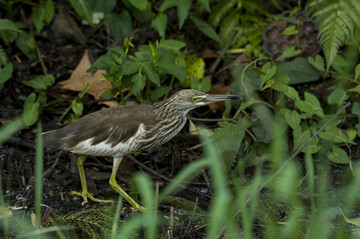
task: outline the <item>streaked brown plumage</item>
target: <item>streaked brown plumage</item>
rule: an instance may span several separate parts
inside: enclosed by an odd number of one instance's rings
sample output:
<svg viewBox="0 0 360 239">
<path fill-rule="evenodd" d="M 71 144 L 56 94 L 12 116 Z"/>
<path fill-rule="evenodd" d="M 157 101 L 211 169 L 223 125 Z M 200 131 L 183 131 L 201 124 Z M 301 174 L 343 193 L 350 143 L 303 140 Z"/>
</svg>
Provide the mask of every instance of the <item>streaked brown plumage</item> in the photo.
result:
<svg viewBox="0 0 360 239">
<path fill-rule="evenodd" d="M 43 133 L 45 146 L 54 147 L 77 153 L 81 155 L 104 156 L 111 156 L 114 158 L 112 174 L 110 180 L 110 185 L 128 201 L 133 206 L 140 211 L 146 210 L 138 204 L 119 187 L 115 179 L 117 170 L 123 156 L 131 152 L 147 150 L 165 143 L 175 136 L 183 127 L 186 122 L 186 114 L 194 108 L 214 102 L 228 100 L 235 100 L 241 97 L 230 95 L 209 95 L 193 90 L 181 90 L 166 100 L 161 102 L 154 106 L 146 105 L 122 106 L 101 110 L 90 114 L 83 117 L 77 121 L 66 126 L 60 129 L 50 131 Z M 106 202 L 103 200 L 95 199 L 87 190 L 86 182 L 83 165 L 86 156 L 79 157 L 78 164 L 82 187 L 83 192 L 72 192 L 83 197 L 86 203 L 88 198 L 95 201 Z"/>
</svg>

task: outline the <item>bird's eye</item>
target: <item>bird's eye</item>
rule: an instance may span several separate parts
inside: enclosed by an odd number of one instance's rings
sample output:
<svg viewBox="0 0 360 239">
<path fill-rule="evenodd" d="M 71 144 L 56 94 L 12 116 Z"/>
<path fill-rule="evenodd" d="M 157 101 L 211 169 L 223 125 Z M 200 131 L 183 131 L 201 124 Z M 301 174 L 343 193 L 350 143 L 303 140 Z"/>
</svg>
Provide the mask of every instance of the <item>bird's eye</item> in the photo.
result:
<svg viewBox="0 0 360 239">
<path fill-rule="evenodd" d="M 191 100 L 191 102 L 196 103 L 194 102 L 198 101 L 198 97 L 192 97 Z"/>
</svg>

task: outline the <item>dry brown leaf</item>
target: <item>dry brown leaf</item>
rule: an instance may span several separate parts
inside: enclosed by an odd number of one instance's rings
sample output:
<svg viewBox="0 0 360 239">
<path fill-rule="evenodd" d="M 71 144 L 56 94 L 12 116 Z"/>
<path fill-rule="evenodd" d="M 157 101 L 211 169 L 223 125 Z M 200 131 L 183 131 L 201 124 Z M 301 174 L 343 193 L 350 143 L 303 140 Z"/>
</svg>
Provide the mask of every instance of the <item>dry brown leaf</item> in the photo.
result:
<svg viewBox="0 0 360 239">
<path fill-rule="evenodd" d="M 217 54 L 212 51 L 208 48 L 205 48 L 201 53 L 201 57 L 202 59 L 213 58 L 217 58 Z"/>
<path fill-rule="evenodd" d="M 31 212 L 30 216 L 31 218 L 32 226 L 35 227 L 36 225 L 36 214 L 32 212 Z"/>
<path fill-rule="evenodd" d="M 0 220 L 4 220 L 3 219 L 5 216 L 6 214 L 6 217 L 10 217 L 14 215 L 13 214 L 12 210 L 9 209 L 5 207 L 1 207 L 0 205 Z"/>
<path fill-rule="evenodd" d="M 88 72 L 86 71 L 90 68 L 91 64 L 88 55 L 88 50 L 86 50 L 84 55 L 76 68 L 69 79 L 58 83 L 61 88 L 73 91 L 79 92 L 83 90 L 88 83 L 92 86 L 87 93 L 91 95 L 96 99 L 99 99 L 102 94 L 106 91 L 112 88 L 112 84 L 103 77 L 107 72 L 103 70 L 99 70 L 94 73 Z M 111 106 L 117 105 L 117 102 L 102 102 L 105 104 Z"/>
<path fill-rule="evenodd" d="M 211 91 L 210 89 L 209 94 L 226 94 L 228 87 L 229 86 L 216 85 L 214 86 L 212 86 Z M 225 110 L 225 106 L 224 102 L 215 102 L 217 103 L 213 103 L 209 104 L 209 106 L 213 112 L 219 111 L 223 111 Z"/>
</svg>

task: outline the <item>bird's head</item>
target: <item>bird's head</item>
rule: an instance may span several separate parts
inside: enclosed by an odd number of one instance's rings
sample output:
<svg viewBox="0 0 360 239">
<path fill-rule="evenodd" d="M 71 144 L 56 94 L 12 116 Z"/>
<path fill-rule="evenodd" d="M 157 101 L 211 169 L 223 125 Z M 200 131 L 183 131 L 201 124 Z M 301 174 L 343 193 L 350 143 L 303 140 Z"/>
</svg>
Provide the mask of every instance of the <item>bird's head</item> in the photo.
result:
<svg viewBox="0 0 360 239">
<path fill-rule="evenodd" d="M 213 94 L 206 94 L 199 91 L 194 90 L 190 89 L 185 89 L 176 93 L 170 97 L 165 101 L 167 101 L 166 103 L 172 105 L 174 110 L 177 110 L 182 111 L 185 113 L 195 108 L 206 105 L 211 103 L 224 101 L 231 100 L 238 100 L 242 97 L 235 95 Z"/>
</svg>

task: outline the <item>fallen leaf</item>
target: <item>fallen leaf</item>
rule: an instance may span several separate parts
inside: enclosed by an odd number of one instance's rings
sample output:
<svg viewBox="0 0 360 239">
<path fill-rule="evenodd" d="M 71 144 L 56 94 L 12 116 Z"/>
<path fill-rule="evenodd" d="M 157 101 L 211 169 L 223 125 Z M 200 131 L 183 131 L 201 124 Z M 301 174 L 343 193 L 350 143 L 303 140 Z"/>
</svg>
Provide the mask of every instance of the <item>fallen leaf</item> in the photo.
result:
<svg viewBox="0 0 360 239">
<path fill-rule="evenodd" d="M 80 92 L 81 92 L 88 83 L 92 86 L 87 93 L 91 95 L 96 99 L 99 99 L 102 94 L 106 91 L 112 88 L 112 84 L 103 77 L 107 72 L 103 70 L 99 70 L 94 73 L 88 72 L 86 71 L 90 68 L 91 64 L 88 55 L 88 50 L 86 50 L 84 55 L 76 68 L 69 79 L 58 83 L 59 86 L 63 89 Z M 117 102 L 106 101 L 101 103 L 111 106 L 117 105 Z"/>
<path fill-rule="evenodd" d="M 226 94 L 228 87 L 229 86 L 216 85 L 214 86 L 212 86 L 211 91 L 210 89 L 209 94 Z M 210 109 L 214 112 L 221 111 L 222 113 L 225 109 L 225 105 L 224 102 L 215 102 L 217 103 L 213 103 L 209 104 Z"/>
<path fill-rule="evenodd" d="M 10 217 L 14 215 L 13 214 L 12 210 L 9 209 L 5 207 L 1 207 L 0 205 L 0 220 L 4 220 L 3 219 L 5 216 L 6 214 L 6 217 Z"/>
<path fill-rule="evenodd" d="M 32 212 L 31 212 L 30 216 L 32 225 L 34 228 L 36 225 L 36 214 Z"/>
<path fill-rule="evenodd" d="M 212 51 L 208 48 L 205 48 L 201 53 L 201 58 L 203 59 L 212 58 L 216 58 L 218 57 L 217 54 Z"/>
</svg>

